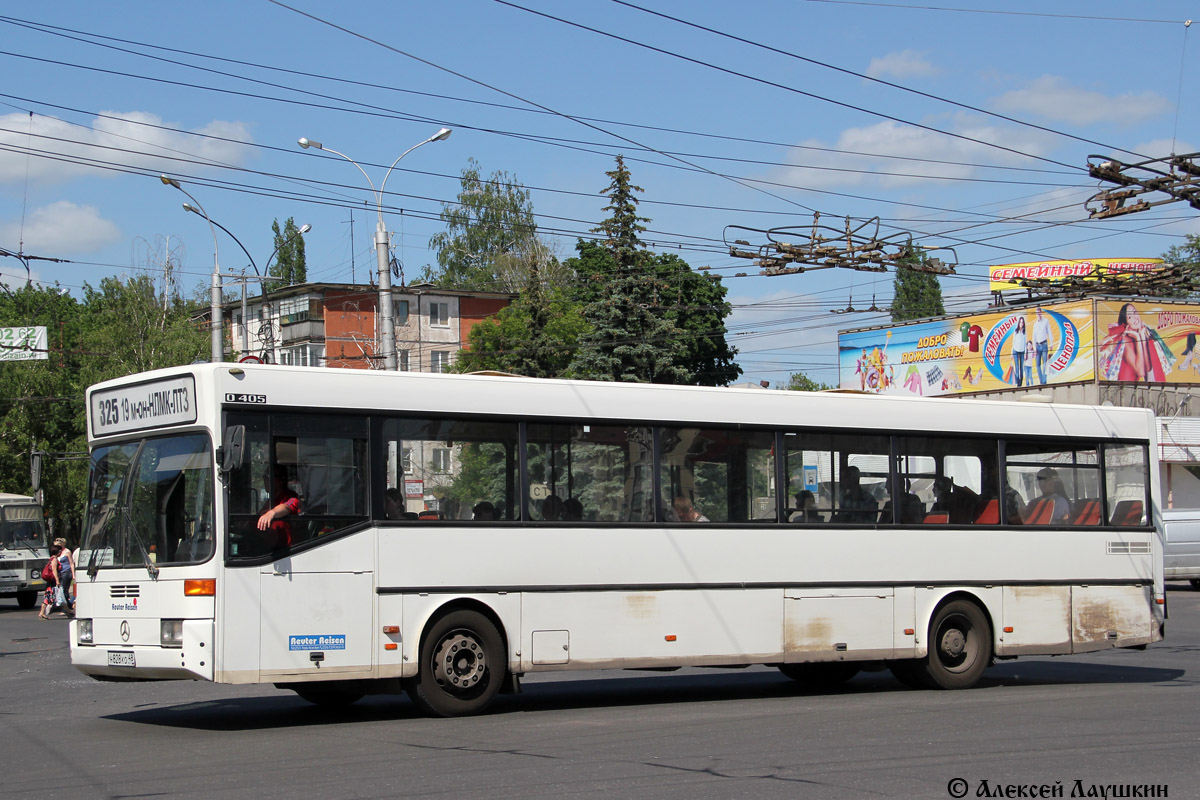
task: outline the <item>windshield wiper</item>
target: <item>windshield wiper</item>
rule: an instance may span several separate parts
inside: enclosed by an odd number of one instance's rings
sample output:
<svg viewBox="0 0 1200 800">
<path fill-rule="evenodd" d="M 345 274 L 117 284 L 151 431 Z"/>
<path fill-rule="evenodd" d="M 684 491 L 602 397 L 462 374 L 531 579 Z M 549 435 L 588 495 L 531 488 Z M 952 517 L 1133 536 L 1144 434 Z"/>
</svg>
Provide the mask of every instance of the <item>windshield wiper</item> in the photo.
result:
<svg viewBox="0 0 1200 800">
<path fill-rule="evenodd" d="M 109 525 L 110 520 L 114 507 L 107 507 L 104 512 L 104 517 L 100 525 L 101 531 L 100 538 L 95 547 L 90 549 L 90 556 L 87 574 L 89 577 L 94 579 L 99 569 L 99 554 L 103 551 L 106 544 L 112 531 L 115 526 Z"/>
<path fill-rule="evenodd" d="M 150 557 L 147 549 L 142 541 L 139 533 L 133 523 L 131 515 L 127 508 L 122 508 L 121 512 L 126 522 L 126 538 L 132 538 L 136 541 L 145 566 L 151 579 L 156 580 L 160 571 L 153 560 Z"/>
</svg>

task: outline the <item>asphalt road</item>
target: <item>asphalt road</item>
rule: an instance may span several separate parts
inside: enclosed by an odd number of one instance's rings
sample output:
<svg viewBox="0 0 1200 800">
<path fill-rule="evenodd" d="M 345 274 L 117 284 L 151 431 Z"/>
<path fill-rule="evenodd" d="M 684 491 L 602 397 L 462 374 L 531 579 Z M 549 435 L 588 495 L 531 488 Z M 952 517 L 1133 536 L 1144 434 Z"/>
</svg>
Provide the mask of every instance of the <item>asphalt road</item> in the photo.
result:
<svg viewBox="0 0 1200 800">
<path fill-rule="evenodd" d="M 89 680 L 69 666 L 65 620 L 41 621 L 11 601 L 0 601 L 0 692 L 3 698 L 0 797 L 74 798 L 224 797 L 462 798 L 768 798 L 947 797 L 1042 787 L 1063 797 L 1108 787 L 1160 786 L 1175 798 L 1200 797 L 1200 593 L 1170 583 L 1168 640 L 1145 650 L 1002 662 L 988 671 L 980 687 L 963 693 L 905 689 L 886 672 L 865 673 L 836 691 L 807 691 L 771 669 L 572 673 L 528 678 L 520 696 L 502 696 L 485 717 L 445 720 L 424 719 L 404 697 L 369 697 L 347 710 L 327 713 L 270 686 L 234 687 L 200 683 L 109 684 Z"/>
</svg>

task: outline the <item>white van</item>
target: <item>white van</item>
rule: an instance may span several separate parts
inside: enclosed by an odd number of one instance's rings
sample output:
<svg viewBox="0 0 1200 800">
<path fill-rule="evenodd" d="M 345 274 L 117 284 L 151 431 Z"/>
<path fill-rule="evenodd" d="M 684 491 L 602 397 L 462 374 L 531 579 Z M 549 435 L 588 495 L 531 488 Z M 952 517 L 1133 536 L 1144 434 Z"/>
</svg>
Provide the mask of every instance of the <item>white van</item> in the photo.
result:
<svg viewBox="0 0 1200 800">
<path fill-rule="evenodd" d="M 1200 509 L 1170 509 L 1162 511 L 1166 535 L 1166 544 L 1164 554 L 1164 580 L 1189 580 L 1194 588 L 1200 589 Z"/>
</svg>

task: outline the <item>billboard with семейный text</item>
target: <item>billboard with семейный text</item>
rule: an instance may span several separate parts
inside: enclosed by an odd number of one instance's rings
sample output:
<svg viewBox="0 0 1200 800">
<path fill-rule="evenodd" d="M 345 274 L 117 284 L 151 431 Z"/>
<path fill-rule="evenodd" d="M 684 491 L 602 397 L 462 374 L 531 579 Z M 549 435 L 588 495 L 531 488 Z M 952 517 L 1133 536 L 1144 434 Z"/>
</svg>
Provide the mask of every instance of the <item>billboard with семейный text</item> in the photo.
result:
<svg viewBox="0 0 1200 800">
<path fill-rule="evenodd" d="M 1090 259 L 1031 262 L 989 266 L 990 288 L 992 292 L 1024 288 L 1018 282 L 1025 279 L 1047 280 L 1053 282 L 1060 282 L 1071 279 L 1096 280 L 1100 278 L 1149 272 L 1161 268 L 1164 262 L 1161 258 L 1100 258 Z"/>
<path fill-rule="evenodd" d="M 940 396 L 1091 380 L 1095 378 L 1092 302 L 1078 302 L 1026 307 L 875 329 L 839 333 L 839 387 L 881 394 Z"/>
</svg>

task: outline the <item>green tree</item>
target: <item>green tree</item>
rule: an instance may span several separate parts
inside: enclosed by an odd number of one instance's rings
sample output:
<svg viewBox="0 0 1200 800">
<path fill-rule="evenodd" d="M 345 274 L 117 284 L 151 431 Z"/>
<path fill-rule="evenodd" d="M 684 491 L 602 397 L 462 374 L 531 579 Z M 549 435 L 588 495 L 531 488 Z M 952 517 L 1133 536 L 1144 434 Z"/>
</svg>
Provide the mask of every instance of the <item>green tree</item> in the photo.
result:
<svg viewBox="0 0 1200 800">
<path fill-rule="evenodd" d="M 189 363 L 208 354 L 209 344 L 208 330 L 199 321 L 208 299 L 185 301 L 176 295 L 164 299 L 151 278 L 143 276 L 127 279 L 105 278 L 98 289 L 85 285 L 83 302 L 54 290 L 26 287 L 15 292 L 5 289 L 0 295 L 0 326 L 45 325 L 49 330 L 49 359 L 42 361 L 0 363 L 0 490 L 23 492 L 30 488 L 29 453 L 33 448 L 58 454 L 86 451 L 86 411 L 83 392 L 91 384 L 136 372 Z M 74 541 L 85 505 L 86 462 L 51 457 L 44 464 L 42 485 L 47 513 L 62 523 L 58 531 Z"/>
<path fill-rule="evenodd" d="M 582 316 L 580 304 L 569 297 L 560 287 L 541 287 L 539 281 L 533 281 L 530 287 L 492 319 L 473 326 L 468 336 L 469 348 L 460 353 L 454 368 L 458 372 L 493 370 L 518 374 L 530 377 L 555 378 L 565 375 L 580 337 L 587 326 Z"/>
<path fill-rule="evenodd" d="M 733 308 L 725 300 L 727 289 L 718 277 L 696 272 L 678 255 L 645 253 L 647 262 L 641 269 L 655 296 L 655 304 L 650 310 L 675 326 L 682 350 L 676 361 L 691 377 L 690 382 L 700 385 L 728 385 L 742 373 L 734 360 L 737 352 L 727 344 L 725 320 Z M 614 252 L 603 244 L 582 240 L 577 245 L 578 257 L 567 261 L 567 265 L 579 276 L 574 296 L 584 304 L 601 302 L 609 293 L 608 276 L 621 273 Z"/>
<path fill-rule="evenodd" d="M 26 286 L 13 293 L 5 289 L 0 300 L 0 327 L 46 326 L 48 335 L 46 360 L 0 362 L 0 491 L 27 493 L 31 491 L 30 454 L 34 449 L 56 453 L 86 450 L 83 387 L 77 369 L 79 357 L 75 352 L 80 320 L 79 308 L 75 300 L 56 289 Z M 51 516 L 77 526 L 79 511 L 82 507 L 82 470 L 70 468 L 82 462 L 66 462 L 55 456 L 44 460 L 42 484 L 45 506 Z M 61 526 L 57 533 L 70 533 Z"/>
<path fill-rule="evenodd" d="M 519 292 L 528 286 L 532 274 L 538 275 L 543 283 L 553 285 L 562 283 L 567 277 L 552 250 L 538 235 L 530 193 L 512 176 L 502 171 L 494 172 L 487 180 L 481 177 L 478 162 L 472 158 L 462 172 L 457 202 L 444 204 L 441 216 L 447 229 L 432 236 L 428 245 L 437 253 L 438 267 L 426 266 L 419 279 L 446 288 Z"/>
<path fill-rule="evenodd" d="M 926 258 L 925 251 L 918 246 L 909 250 L 896 266 L 891 316 L 893 322 L 938 316 L 945 313 L 940 282 L 936 274 L 912 268 L 925 262 Z"/>
<path fill-rule="evenodd" d="M 643 190 L 634 184 L 621 156 L 616 156 L 617 168 L 606 173 L 611 183 L 603 192 L 610 200 L 605 209 L 610 215 L 593 231 L 604 235 L 603 247 L 612 258 L 607 261 L 581 241 L 578 246 L 580 257 L 567 263 L 576 270 L 580 296 L 584 298 L 583 316 L 590 328 L 582 337 L 569 372 L 574 377 L 604 380 L 679 384 L 691 382 L 693 376 L 684 365 L 685 353 L 682 333 L 671 318 L 661 312 L 664 286 L 658 278 L 651 253 L 646 250 L 639 237 L 649 220 L 637 214 L 637 193 Z"/>
<path fill-rule="evenodd" d="M 1174 294 L 1169 291 L 1156 292 L 1166 297 L 1173 296 L 1195 295 L 1200 292 L 1200 235 L 1187 234 L 1183 244 L 1172 246 L 1161 256 L 1165 263 L 1181 268 L 1181 272 L 1188 278 L 1184 288 Z"/>
<path fill-rule="evenodd" d="M 682 365 L 692 376 L 692 382 L 698 385 L 717 386 L 729 385 L 743 373 L 735 361 L 737 350 L 728 345 L 725 321 L 733 308 L 725 299 L 728 290 L 716 274 L 694 272 L 685 260 L 673 254 L 659 254 L 653 258 L 654 271 L 661 285 L 660 298 L 663 303 L 662 310 L 683 334 L 682 342 L 684 350 Z"/>
<path fill-rule="evenodd" d="M 783 390 L 798 391 L 819 391 L 828 390 L 835 387 L 816 381 L 803 373 L 799 372 L 791 375 L 787 384 L 781 387 Z"/>
<path fill-rule="evenodd" d="M 272 291 L 281 287 L 302 284 L 307 281 L 307 275 L 304 237 L 300 234 L 293 218 L 289 216 L 281 230 L 277 219 L 272 222 L 272 230 L 274 234 L 275 262 L 267 267 L 268 274 L 280 278 L 279 282 L 264 282 L 267 291 Z"/>
</svg>

